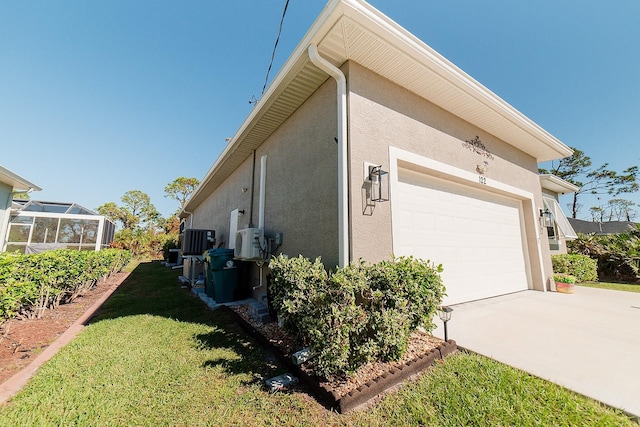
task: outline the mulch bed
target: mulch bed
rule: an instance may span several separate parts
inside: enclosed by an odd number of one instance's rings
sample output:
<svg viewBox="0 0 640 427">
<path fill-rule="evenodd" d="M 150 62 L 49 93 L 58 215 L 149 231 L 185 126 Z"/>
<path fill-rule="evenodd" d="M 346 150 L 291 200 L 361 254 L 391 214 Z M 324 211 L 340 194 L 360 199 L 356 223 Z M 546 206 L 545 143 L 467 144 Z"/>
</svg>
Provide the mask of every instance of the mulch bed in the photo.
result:
<svg viewBox="0 0 640 427">
<path fill-rule="evenodd" d="M 319 379 L 303 366 L 296 366 L 290 357 L 298 349 L 291 338 L 287 336 L 275 322 L 264 324 L 254 321 L 248 314 L 247 306 L 223 307 L 238 323 L 264 347 L 271 351 L 285 367 L 307 385 L 326 406 L 335 409 L 341 413 L 345 413 L 375 400 L 408 379 L 415 377 L 438 360 L 457 350 L 456 342 L 452 340 L 445 342 L 428 334 L 420 332 L 413 333 L 407 350 L 403 358 L 397 362 L 371 363 L 364 366 L 348 378 Z"/>
</svg>

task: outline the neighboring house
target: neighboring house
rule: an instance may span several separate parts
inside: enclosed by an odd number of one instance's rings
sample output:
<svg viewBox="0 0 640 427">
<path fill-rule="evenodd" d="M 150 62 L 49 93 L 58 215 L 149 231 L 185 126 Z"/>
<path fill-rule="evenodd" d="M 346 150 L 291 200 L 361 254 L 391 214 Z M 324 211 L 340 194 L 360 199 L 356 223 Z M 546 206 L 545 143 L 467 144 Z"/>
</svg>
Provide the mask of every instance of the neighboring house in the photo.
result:
<svg viewBox="0 0 640 427">
<path fill-rule="evenodd" d="M 115 224 L 103 216 L 97 214 L 79 205 L 72 203 L 48 202 L 32 200 L 13 200 L 7 236 L 3 241 L 2 251 L 28 253 L 35 253 L 57 249 L 99 250 L 108 247 L 113 240 L 115 229 Z"/>
<path fill-rule="evenodd" d="M 545 210 L 537 163 L 570 156 L 572 150 L 375 8 L 360 0 L 331 0 L 201 182 L 180 215 L 190 229 L 215 229 L 217 242 L 235 250 L 240 259 L 259 261 L 252 271 L 256 294 L 265 291 L 263 260 L 277 251 L 293 256 L 320 257 L 329 268 L 361 259 L 370 262 L 411 254 L 444 265 L 443 279 L 448 291 L 444 304 L 459 303 L 528 289 L 548 290 L 552 270 L 547 232 L 539 213 Z M 381 166 L 373 171 L 373 182 L 369 179 L 371 166 Z"/>
<path fill-rule="evenodd" d="M 41 188 L 15 173 L 1 166 L 0 167 L 0 252 L 2 251 L 7 234 L 8 226 L 11 214 L 11 208 L 13 197 L 15 193 L 27 193 L 33 191 L 40 191 Z"/>
<path fill-rule="evenodd" d="M 637 229 L 639 224 L 629 221 L 618 221 L 598 222 L 588 221 L 572 218 L 567 218 L 577 233 L 587 234 L 606 235 L 625 233 Z"/>
<path fill-rule="evenodd" d="M 547 236 L 549 241 L 550 249 L 552 254 L 567 254 L 566 242 L 577 238 L 577 234 L 558 203 L 559 195 L 574 193 L 579 191 L 579 187 L 554 175 L 548 174 L 542 174 L 540 178 L 545 208 L 541 213 L 542 221 L 546 221 Z"/>
</svg>

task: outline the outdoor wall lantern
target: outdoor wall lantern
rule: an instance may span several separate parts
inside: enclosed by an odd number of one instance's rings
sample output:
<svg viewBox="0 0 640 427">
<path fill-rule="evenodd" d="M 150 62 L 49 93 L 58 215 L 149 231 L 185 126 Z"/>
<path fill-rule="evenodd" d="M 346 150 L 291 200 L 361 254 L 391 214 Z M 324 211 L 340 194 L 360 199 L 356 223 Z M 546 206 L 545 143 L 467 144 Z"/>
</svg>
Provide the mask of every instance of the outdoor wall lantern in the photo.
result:
<svg viewBox="0 0 640 427">
<path fill-rule="evenodd" d="M 371 183 L 371 200 L 374 202 L 381 202 L 389 200 L 389 191 L 388 172 L 382 170 L 382 166 L 381 165 L 377 166 L 369 166 L 369 179 Z"/>
<path fill-rule="evenodd" d="M 552 219 L 552 215 L 548 208 L 547 207 L 544 211 L 540 208 L 540 221 L 541 227 L 552 227 L 553 225 Z"/>
<path fill-rule="evenodd" d="M 454 309 L 448 306 L 439 306 L 437 309 L 438 314 L 439 318 L 443 321 L 444 327 L 444 340 L 448 342 L 448 338 L 447 323 L 451 318 L 451 314 L 453 310 Z"/>
</svg>

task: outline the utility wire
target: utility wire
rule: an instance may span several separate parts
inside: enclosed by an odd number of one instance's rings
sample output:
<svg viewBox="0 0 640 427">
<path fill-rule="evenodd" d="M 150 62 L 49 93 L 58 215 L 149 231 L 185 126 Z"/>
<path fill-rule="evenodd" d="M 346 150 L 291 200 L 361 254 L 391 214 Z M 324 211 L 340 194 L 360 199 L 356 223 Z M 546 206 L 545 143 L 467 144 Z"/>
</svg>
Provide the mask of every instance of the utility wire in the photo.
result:
<svg viewBox="0 0 640 427">
<path fill-rule="evenodd" d="M 278 33 L 273 50 L 270 63 L 267 71 L 264 84 L 262 90 L 261 96 L 264 95 L 266 88 L 269 76 L 273 63 L 276 50 L 278 44 L 282 29 L 285 16 L 288 8 L 289 0 L 286 0 L 279 27 Z"/>
</svg>

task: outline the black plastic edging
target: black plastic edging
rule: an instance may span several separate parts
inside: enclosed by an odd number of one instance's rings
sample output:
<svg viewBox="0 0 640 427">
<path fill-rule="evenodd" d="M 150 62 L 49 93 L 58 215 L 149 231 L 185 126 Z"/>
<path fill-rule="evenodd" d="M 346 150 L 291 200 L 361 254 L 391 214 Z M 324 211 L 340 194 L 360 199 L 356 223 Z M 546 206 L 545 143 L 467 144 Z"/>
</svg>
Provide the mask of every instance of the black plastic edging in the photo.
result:
<svg viewBox="0 0 640 427">
<path fill-rule="evenodd" d="M 273 353 L 282 364 L 308 386 L 326 406 L 336 409 L 343 414 L 370 401 L 387 390 L 399 384 L 429 367 L 437 360 L 442 359 L 457 350 L 457 345 L 454 340 L 450 340 L 431 350 L 427 353 L 419 356 L 398 367 L 392 367 L 388 371 L 353 390 L 340 398 L 331 390 L 322 386 L 318 378 L 303 371 L 284 354 L 281 349 L 270 342 L 255 328 L 236 312 L 223 305 L 224 310 L 232 316 L 237 323 L 264 347 Z"/>
</svg>

